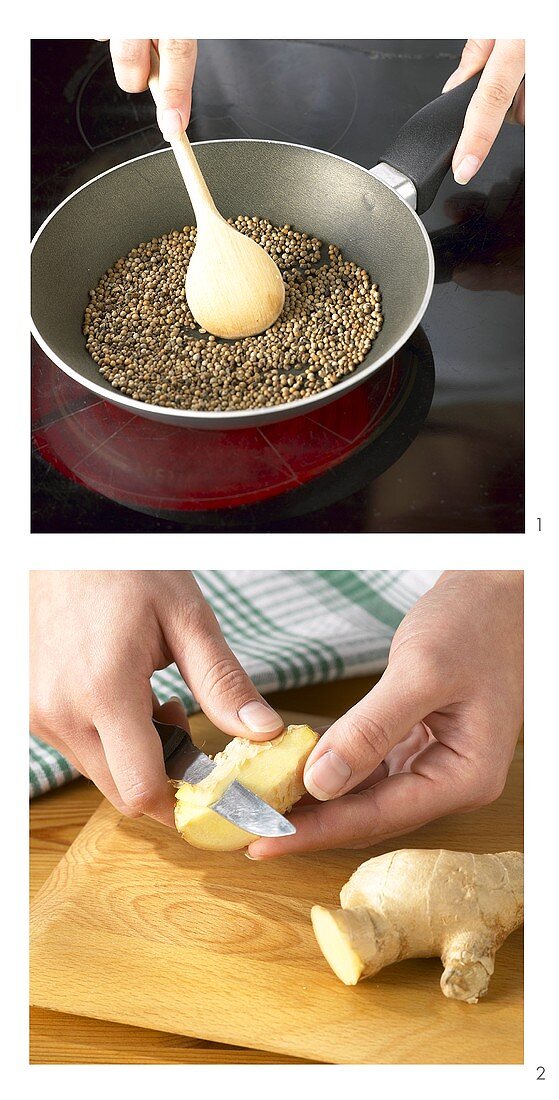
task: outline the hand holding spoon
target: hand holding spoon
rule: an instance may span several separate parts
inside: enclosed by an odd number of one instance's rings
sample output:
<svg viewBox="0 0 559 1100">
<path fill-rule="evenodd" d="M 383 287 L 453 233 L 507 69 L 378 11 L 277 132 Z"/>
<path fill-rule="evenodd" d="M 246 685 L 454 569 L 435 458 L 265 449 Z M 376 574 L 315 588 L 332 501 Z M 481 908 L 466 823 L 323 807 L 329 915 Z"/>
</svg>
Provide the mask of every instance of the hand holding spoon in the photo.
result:
<svg viewBox="0 0 559 1100">
<path fill-rule="evenodd" d="M 197 226 L 196 245 L 187 270 L 185 285 L 187 302 L 194 317 L 200 326 L 215 335 L 227 338 L 240 338 L 262 332 L 276 321 L 284 305 L 285 288 L 281 274 L 271 257 L 253 240 L 234 229 L 219 213 L 214 203 L 186 134 L 171 138 L 170 143 L 194 209 Z M 152 46 L 150 72 L 148 83 L 156 104 L 158 96 L 159 58 Z"/>
</svg>

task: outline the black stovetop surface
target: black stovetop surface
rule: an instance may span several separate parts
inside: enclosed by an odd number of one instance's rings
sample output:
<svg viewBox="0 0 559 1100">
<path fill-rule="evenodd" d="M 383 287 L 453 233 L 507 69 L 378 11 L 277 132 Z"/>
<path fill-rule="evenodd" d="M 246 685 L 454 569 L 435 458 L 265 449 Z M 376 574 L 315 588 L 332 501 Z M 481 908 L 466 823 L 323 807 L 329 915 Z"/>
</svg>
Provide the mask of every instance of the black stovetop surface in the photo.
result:
<svg viewBox="0 0 559 1100">
<path fill-rule="evenodd" d="M 383 437 L 302 487 L 282 493 L 256 505 L 196 512 L 130 507 L 86 486 L 74 470 L 54 461 L 48 449 L 34 446 L 32 472 L 32 529 L 37 532 L 224 530 L 287 531 L 518 532 L 524 529 L 523 492 L 523 135 L 520 128 L 506 125 L 475 182 L 464 190 L 448 176 L 424 220 L 433 240 L 437 269 L 434 293 L 424 320 L 419 367 L 429 344 L 436 378 L 430 410 L 423 394 L 421 422 L 403 427 L 400 413 L 387 432 L 399 432 L 404 443 Z M 368 167 L 406 119 L 437 93 L 456 64 L 463 43 L 457 40 L 211 41 L 200 42 L 190 133 L 191 140 L 236 137 L 284 139 L 328 150 Z M 149 93 L 129 97 L 115 85 L 106 45 L 78 40 L 36 40 L 32 46 L 33 170 L 32 209 L 33 233 L 58 202 L 92 177 L 121 162 L 163 146 Z M 41 368 L 34 353 L 35 387 L 49 386 L 49 371 Z M 377 460 L 381 444 L 392 464 Z"/>
</svg>

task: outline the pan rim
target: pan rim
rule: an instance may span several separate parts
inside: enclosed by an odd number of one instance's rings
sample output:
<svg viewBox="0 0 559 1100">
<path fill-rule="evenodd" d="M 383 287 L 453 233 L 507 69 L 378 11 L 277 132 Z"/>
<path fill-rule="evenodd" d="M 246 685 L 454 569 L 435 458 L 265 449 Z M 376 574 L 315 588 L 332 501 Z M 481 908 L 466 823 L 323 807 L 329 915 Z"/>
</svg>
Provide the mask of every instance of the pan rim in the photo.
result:
<svg viewBox="0 0 559 1100">
<path fill-rule="evenodd" d="M 309 397 L 286 403 L 243 410 L 216 410 L 210 411 L 170 408 L 143 402 L 89 380 L 59 357 L 50 347 L 39 331 L 30 312 L 30 324 L 32 335 L 49 359 L 77 383 L 105 400 L 132 410 L 138 415 L 173 421 L 195 421 L 201 426 L 240 427 L 254 423 L 254 418 L 290 419 L 332 402 L 369 378 L 394 357 L 411 336 L 421 322 L 432 295 L 435 273 L 434 255 L 430 239 L 424 224 L 415 210 L 384 182 L 373 177 L 378 185 L 386 189 L 403 205 L 419 226 L 425 246 L 428 262 L 428 271 L 424 295 L 412 321 L 379 359 L 364 368 L 355 372 L 331 388 Z M 41 224 L 31 241 L 30 256 L 46 227 L 64 206 L 83 190 L 108 175 L 138 161 L 171 152 L 170 147 L 164 147 L 129 159 L 105 170 L 79 186 L 57 205 Z M 329 151 L 298 143 L 259 138 L 224 138 L 192 142 L 193 146 L 250 143 L 298 148 L 332 158 L 359 170 L 370 176 L 372 170 Z"/>
</svg>

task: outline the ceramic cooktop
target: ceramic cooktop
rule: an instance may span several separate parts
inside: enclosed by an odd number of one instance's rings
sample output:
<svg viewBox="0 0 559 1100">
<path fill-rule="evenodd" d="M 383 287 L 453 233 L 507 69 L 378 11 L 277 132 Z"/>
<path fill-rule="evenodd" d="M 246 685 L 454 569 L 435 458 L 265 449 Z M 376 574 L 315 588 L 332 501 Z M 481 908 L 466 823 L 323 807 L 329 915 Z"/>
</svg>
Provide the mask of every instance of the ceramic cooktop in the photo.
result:
<svg viewBox="0 0 559 1100">
<path fill-rule="evenodd" d="M 423 325 L 401 353 L 366 384 L 319 412 L 265 428 L 219 433 L 173 428 L 134 416 L 103 402 L 67 378 L 33 345 L 33 531 L 317 530 L 338 531 L 523 531 L 523 136 L 519 127 L 505 126 L 474 185 L 460 190 L 449 176 L 424 219 L 433 241 L 437 283 Z M 192 140 L 246 136 L 294 141 L 328 150 L 371 167 L 384 145 L 411 114 L 435 95 L 456 65 L 463 43 L 456 40 L 211 41 L 200 42 L 190 135 Z M 33 44 L 33 231 L 60 201 L 88 179 L 125 160 L 163 146 L 149 93 L 130 97 L 115 85 L 106 45 L 84 40 L 36 40 Z"/>
</svg>

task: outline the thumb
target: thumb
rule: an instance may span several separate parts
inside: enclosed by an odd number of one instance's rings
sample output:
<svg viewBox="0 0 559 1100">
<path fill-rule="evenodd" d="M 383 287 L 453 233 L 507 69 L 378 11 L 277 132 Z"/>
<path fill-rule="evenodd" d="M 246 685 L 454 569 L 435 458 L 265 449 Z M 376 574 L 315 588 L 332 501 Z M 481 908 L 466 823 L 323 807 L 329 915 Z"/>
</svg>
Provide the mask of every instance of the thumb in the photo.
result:
<svg viewBox="0 0 559 1100">
<path fill-rule="evenodd" d="M 416 724 L 422 721 L 432 708 L 427 696 L 404 675 L 396 660 L 386 670 L 378 684 L 357 704 L 331 726 L 308 759 L 304 773 L 304 782 L 308 791 L 320 801 L 340 796 L 351 790 L 370 775 L 382 762 L 393 747 L 405 738 Z"/>
<path fill-rule="evenodd" d="M 277 736 L 284 727 L 283 720 L 264 700 L 227 644 L 214 614 L 209 605 L 201 597 L 192 616 L 185 608 L 184 622 L 176 621 L 171 634 L 166 630 L 167 641 L 181 674 L 206 715 L 220 730 L 234 736 L 248 737 L 254 740 L 266 740 Z"/>
</svg>

